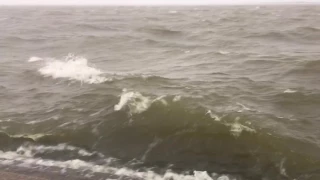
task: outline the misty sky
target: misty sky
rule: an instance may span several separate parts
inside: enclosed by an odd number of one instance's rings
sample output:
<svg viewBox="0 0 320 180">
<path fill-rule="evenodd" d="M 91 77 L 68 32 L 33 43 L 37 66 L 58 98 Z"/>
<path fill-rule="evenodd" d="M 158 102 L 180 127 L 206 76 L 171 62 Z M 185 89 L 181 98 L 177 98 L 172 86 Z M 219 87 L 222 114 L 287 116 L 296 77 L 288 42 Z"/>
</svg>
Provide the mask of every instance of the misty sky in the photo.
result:
<svg viewBox="0 0 320 180">
<path fill-rule="evenodd" d="M 214 4 L 256 4 L 277 3 L 291 3 L 293 2 L 320 3 L 320 0 L 0 0 L 0 5 L 101 5 L 139 5 L 181 5 Z"/>
</svg>

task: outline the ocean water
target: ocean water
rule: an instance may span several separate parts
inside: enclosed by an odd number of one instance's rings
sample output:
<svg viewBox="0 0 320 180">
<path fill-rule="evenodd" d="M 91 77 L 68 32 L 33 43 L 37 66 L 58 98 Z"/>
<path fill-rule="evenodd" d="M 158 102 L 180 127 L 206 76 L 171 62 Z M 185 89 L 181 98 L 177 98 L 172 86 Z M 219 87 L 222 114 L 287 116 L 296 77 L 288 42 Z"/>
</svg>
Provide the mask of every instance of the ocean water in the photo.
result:
<svg viewBox="0 0 320 180">
<path fill-rule="evenodd" d="M 54 172 L 68 179 L 70 174 L 77 174 L 88 179 L 206 180 L 320 180 L 320 6 L 305 6 L 225 6 L 197 7 L 0 7 L 0 166 L 12 169 L 22 168 L 26 171 Z"/>
</svg>

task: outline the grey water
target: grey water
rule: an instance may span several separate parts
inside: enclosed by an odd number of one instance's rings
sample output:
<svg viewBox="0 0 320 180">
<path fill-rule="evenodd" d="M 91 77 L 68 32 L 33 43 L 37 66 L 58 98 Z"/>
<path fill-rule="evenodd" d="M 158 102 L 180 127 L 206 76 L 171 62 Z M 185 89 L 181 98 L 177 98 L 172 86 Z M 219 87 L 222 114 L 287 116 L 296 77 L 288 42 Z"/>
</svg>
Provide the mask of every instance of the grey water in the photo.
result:
<svg viewBox="0 0 320 180">
<path fill-rule="evenodd" d="M 69 172 L 78 173 L 89 179 L 125 179 L 234 180 L 319 180 L 320 174 L 320 6 L 267 6 L 135 7 L 64 7 L 60 6 L 0 7 L 0 164 L 13 169 L 18 167 L 47 171 L 57 168 L 60 174 L 67 177 Z"/>
</svg>

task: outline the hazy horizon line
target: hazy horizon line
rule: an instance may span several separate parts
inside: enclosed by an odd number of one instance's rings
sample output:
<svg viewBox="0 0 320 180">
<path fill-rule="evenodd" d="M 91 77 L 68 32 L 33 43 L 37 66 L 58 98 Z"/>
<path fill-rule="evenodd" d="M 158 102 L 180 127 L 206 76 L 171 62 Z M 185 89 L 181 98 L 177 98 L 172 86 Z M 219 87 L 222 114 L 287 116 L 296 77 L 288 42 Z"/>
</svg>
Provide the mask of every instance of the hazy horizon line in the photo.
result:
<svg viewBox="0 0 320 180">
<path fill-rule="evenodd" d="M 117 3 L 107 4 L 103 3 L 103 4 L 57 4 L 9 4 L 1 4 L 0 2 L 0 6 L 245 6 L 274 5 L 320 5 L 320 2 L 266 2 L 262 3 L 208 3 L 180 4 L 181 3 L 174 4 L 170 3 L 166 4 L 123 4 L 120 3 L 118 5 Z"/>
</svg>

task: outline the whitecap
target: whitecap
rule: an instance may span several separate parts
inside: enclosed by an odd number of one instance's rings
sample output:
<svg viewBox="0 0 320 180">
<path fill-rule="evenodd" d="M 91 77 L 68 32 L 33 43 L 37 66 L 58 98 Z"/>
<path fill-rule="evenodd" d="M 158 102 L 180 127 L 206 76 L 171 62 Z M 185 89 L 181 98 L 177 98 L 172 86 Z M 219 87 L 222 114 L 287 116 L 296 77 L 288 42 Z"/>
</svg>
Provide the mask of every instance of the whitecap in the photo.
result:
<svg viewBox="0 0 320 180">
<path fill-rule="evenodd" d="M 123 92 L 120 97 L 119 103 L 114 106 L 114 110 L 117 111 L 121 110 L 122 109 L 127 105 L 129 107 L 130 111 L 130 113 L 134 114 L 143 112 L 147 110 L 151 105 L 152 104 L 152 100 L 148 97 L 142 95 L 141 93 L 132 91 L 128 92 L 126 91 L 128 90 L 124 89 Z"/>
<path fill-rule="evenodd" d="M 39 57 L 30 57 L 28 60 L 28 62 L 33 62 L 42 61 L 43 59 Z"/>
<path fill-rule="evenodd" d="M 230 132 L 233 136 L 238 137 L 241 135 L 242 131 L 245 131 L 253 133 L 257 132 L 255 130 L 251 128 L 246 126 L 239 123 L 240 118 L 238 117 L 237 117 L 234 122 L 235 123 L 227 124 L 225 125 L 230 126 Z"/>
<path fill-rule="evenodd" d="M 281 175 L 286 176 L 284 177 L 288 177 L 286 170 L 284 166 L 284 164 L 286 160 L 287 159 L 282 159 L 280 163 L 279 169 L 280 168 L 279 170 Z"/>
<path fill-rule="evenodd" d="M 8 133 L 4 131 L 0 131 L 0 133 L 4 133 L 5 134 L 11 138 L 27 138 L 31 139 L 35 141 L 41 138 L 46 136 L 50 136 L 52 134 L 45 134 L 41 133 L 35 134 L 8 134 Z"/>
<path fill-rule="evenodd" d="M 241 109 L 236 112 L 250 111 L 252 111 L 252 110 L 243 104 L 242 104 L 238 102 L 236 103 L 240 106 L 241 106 L 242 109 Z"/>
<path fill-rule="evenodd" d="M 105 82 L 110 80 L 112 80 L 103 76 L 104 72 L 96 68 L 89 66 L 88 60 L 86 58 L 69 54 L 69 55 L 65 57 L 66 58 L 60 60 L 54 59 L 45 59 L 45 65 L 38 70 L 43 76 L 48 77 L 52 77 L 53 79 L 62 78 L 68 79 L 70 80 L 74 80 L 90 84 L 97 84 Z M 34 57 L 29 59 L 29 62 L 32 62 L 40 60 L 41 58 Z"/>
<path fill-rule="evenodd" d="M 143 112 L 147 110 L 153 103 L 159 102 L 163 105 L 167 107 L 168 103 L 165 99 L 166 95 L 161 96 L 154 98 L 142 95 L 140 92 L 128 91 L 125 89 L 123 89 L 123 91 L 121 95 L 120 94 L 120 99 L 118 103 L 118 104 L 115 105 L 114 108 L 115 111 L 119 111 L 123 109 L 124 107 L 128 107 L 130 112 L 130 114 L 138 114 Z"/>
<path fill-rule="evenodd" d="M 181 96 L 180 95 L 176 95 L 173 99 L 173 102 L 176 102 L 181 100 Z"/>
<path fill-rule="evenodd" d="M 168 104 L 168 103 L 165 99 L 166 95 L 162 95 L 164 96 L 160 96 L 153 100 L 152 103 L 156 102 L 157 101 L 161 102 L 163 105 L 167 106 Z"/>
<path fill-rule="evenodd" d="M 173 10 L 168 12 L 170 13 L 168 14 L 175 14 L 179 12 Z"/>
<path fill-rule="evenodd" d="M 97 154 L 101 157 L 103 157 L 103 155 L 99 153 L 95 152 L 90 152 L 84 149 L 73 146 L 64 143 L 53 146 L 35 145 L 24 145 L 20 146 L 17 150 L 17 153 L 22 154 L 25 156 L 29 157 L 33 157 L 38 153 L 44 153 L 60 151 L 74 151 L 78 153 L 78 155 L 83 156 L 91 156 Z"/>
<path fill-rule="evenodd" d="M 0 120 L 0 124 L 2 122 L 11 122 L 13 120 L 9 119 L 5 119 L 7 120 Z"/>
<path fill-rule="evenodd" d="M 209 110 L 205 113 L 208 114 L 209 114 L 210 118 L 214 119 L 216 121 L 221 121 L 221 118 L 215 114 L 213 114 L 211 110 Z"/>
<path fill-rule="evenodd" d="M 221 50 L 217 52 L 220 54 L 225 55 L 230 54 L 230 52 Z"/>
<path fill-rule="evenodd" d="M 218 176 L 217 180 L 229 180 L 229 177 L 225 175 L 223 175 L 219 177 Z"/>
<path fill-rule="evenodd" d="M 50 136 L 52 134 L 44 134 L 41 133 L 37 134 L 24 134 L 10 135 L 8 136 L 15 138 L 29 138 L 35 141 L 41 138 L 46 136 Z"/>
<path fill-rule="evenodd" d="M 298 91 L 290 89 L 287 89 L 283 92 L 286 93 L 296 93 Z"/>
</svg>

